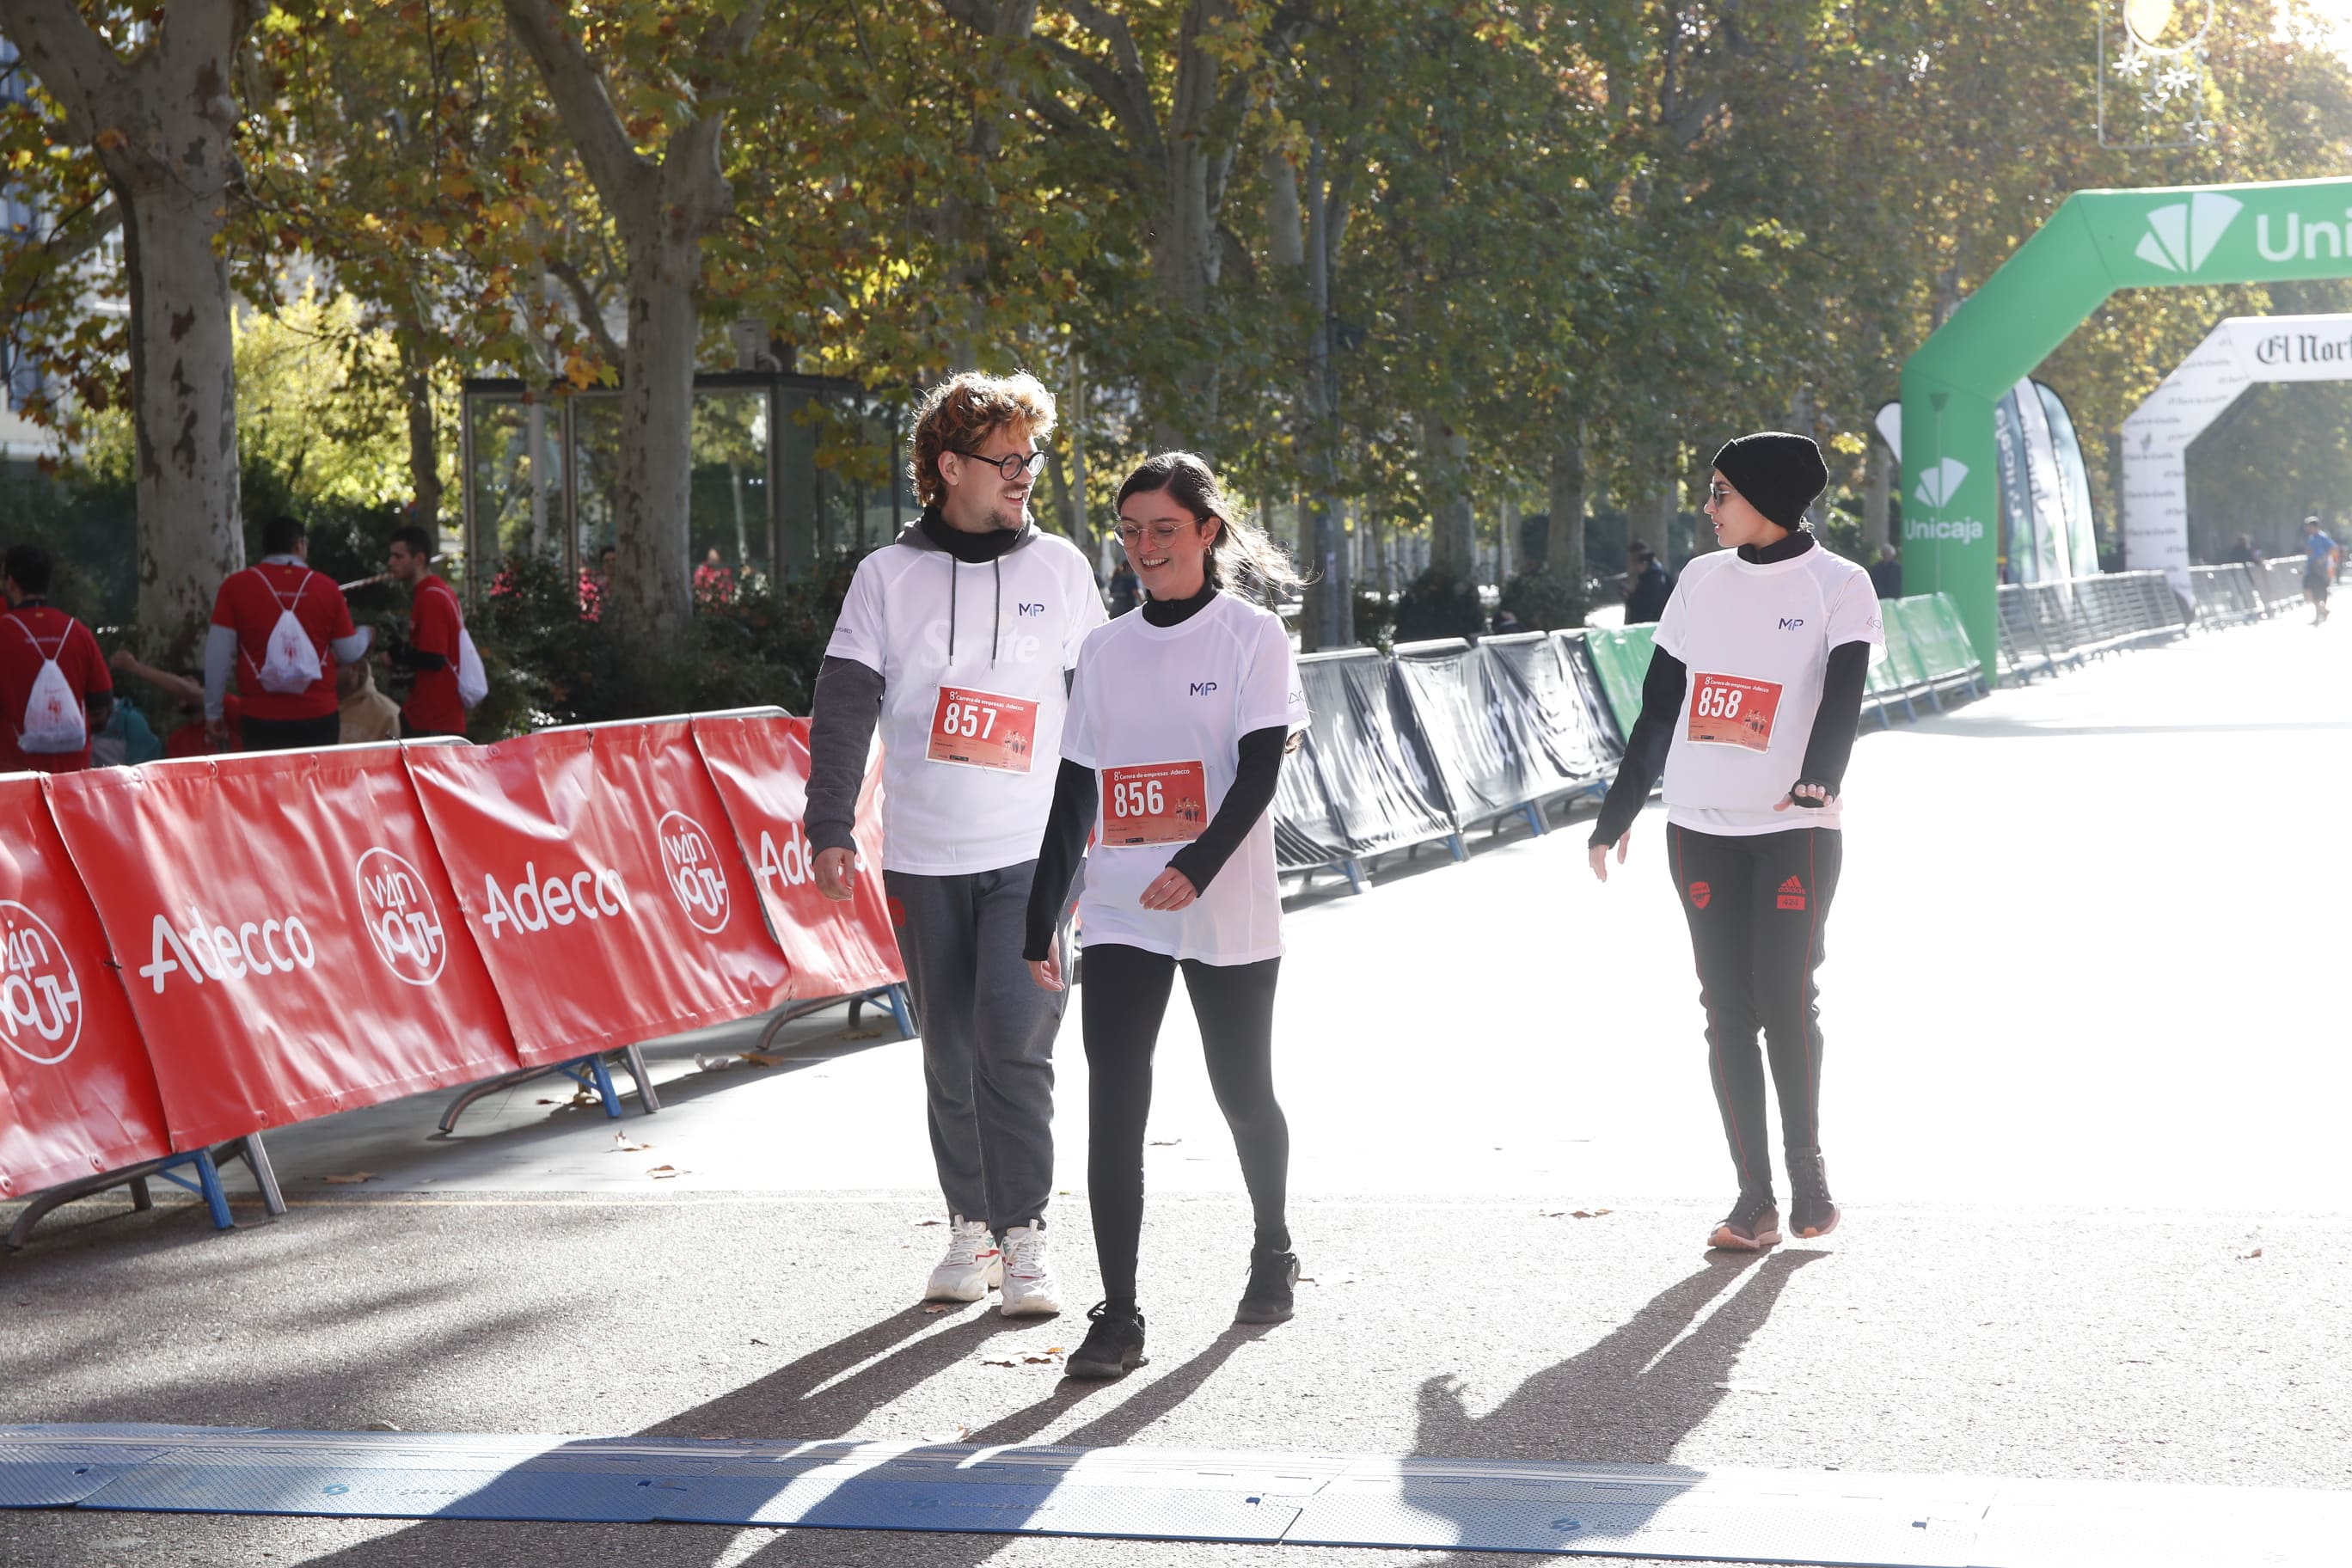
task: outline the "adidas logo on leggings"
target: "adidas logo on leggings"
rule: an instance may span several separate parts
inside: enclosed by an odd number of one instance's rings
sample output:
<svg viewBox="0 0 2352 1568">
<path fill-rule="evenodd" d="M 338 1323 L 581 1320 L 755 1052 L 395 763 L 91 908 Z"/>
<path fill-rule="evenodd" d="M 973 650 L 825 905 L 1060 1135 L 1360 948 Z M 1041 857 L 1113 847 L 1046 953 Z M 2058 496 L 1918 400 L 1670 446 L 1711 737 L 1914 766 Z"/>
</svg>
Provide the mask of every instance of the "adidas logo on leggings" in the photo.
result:
<svg viewBox="0 0 2352 1568">
<path fill-rule="evenodd" d="M 1804 910 L 1807 902 L 1805 889 L 1800 879 L 1792 875 L 1782 883 L 1778 890 L 1777 908 L 1783 910 Z"/>
</svg>

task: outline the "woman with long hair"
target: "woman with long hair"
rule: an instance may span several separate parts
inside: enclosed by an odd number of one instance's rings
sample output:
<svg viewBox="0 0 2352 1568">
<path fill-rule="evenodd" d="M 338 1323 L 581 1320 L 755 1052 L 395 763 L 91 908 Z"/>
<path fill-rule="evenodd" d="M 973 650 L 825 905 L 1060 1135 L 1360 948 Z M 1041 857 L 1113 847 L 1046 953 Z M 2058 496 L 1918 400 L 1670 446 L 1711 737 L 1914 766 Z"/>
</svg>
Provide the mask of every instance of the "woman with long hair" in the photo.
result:
<svg viewBox="0 0 2352 1568">
<path fill-rule="evenodd" d="M 1290 1318 L 1298 1268 L 1285 1218 L 1289 1132 L 1272 1084 L 1272 1023 L 1282 941 L 1270 807 L 1286 751 L 1309 722 L 1302 686 L 1282 620 L 1255 598 L 1299 581 L 1289 563 L 1258 531 L 1235 519 L 1206 462 L 1176 451 L 1150 458 L 1119 489 L 1118 532 L 1148 602 L 1087 636 L 1077 658 L 1054 802 L 1029 901 L 1026 956 L 1037 985 L 1058 992 L 1065 983 L 1055 931 L 1082 855 L 1087 868 L 1077 912 L 1086 939 L 1082 1026 L 1090 1074 L 1088 1182 L 1105 1300 L 1093 1309 L 1087 1340 L 1066 1363 L 1073 1378 L 1114 1379 L 1143 1363 L 1145 1322 L 1137 1302 L 1145 1136 L 1157 1035 L 1180 966 L 1199 1026 L 1211 1082 L 1234 1139 L 1255 1219 L 1248 1277 L 1234 1321 L 1259 1324 Z"/>
</svg>

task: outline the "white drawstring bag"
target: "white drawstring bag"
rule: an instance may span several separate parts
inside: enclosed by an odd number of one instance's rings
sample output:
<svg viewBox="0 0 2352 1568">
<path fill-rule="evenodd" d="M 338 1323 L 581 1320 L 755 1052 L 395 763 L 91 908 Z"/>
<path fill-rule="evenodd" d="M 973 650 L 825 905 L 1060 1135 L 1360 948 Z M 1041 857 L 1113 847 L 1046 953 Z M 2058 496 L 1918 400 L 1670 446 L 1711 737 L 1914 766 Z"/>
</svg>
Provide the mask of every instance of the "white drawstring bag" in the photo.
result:
<svg viewBox="0 0 2352 1568">
<path fill-rule="evenodd" d="M 294 612 L 313 574 L 306 574 L 289 601 L 281 597 L 265 576 L 262 580 L 280 607 L 281 615 L 269 635 L 257 673 L 262 687 L 272 693 L 291 694 L 305 692 L 322 679 L 323 671 L 317 647 Z"/>
<path fill-rule="evenodd" d="M 22 721 L 17 748 L 26 755 L 55 755 L 79 752 L 89 744 L 84 708 L 57 661 L 68 634 L 60 634 L 55 649 L 46 648 L 22 619 L 13 616 L 9 618 L 44 660 L 32 686 Z"/>
<path fill-rule="evenodd" d="M 456 595 L 442 588 L 451 600 L 453 610 L 460 618 L 457 655 L 455 662 L 458 695 L 463 705 L 468 710 L 479 704 L 488 695 L 488 685 L 485 668 L 468 630 L 462 625 L 462 612 L 457 609 Z"/>
</svg>

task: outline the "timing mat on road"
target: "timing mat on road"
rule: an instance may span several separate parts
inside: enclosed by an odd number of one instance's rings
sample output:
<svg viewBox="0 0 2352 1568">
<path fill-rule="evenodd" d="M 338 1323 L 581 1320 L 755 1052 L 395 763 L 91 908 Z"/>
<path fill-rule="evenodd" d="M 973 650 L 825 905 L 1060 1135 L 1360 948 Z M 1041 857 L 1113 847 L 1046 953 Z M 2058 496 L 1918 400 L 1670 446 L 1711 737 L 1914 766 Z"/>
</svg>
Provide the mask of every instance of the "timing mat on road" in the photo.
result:
<svg viewBox="0 0 2352 1568">
<path fill-rule="evenodd" d="M 0 1507 L 374 1518 L 709 1524 L 1592 1554 L 1911 1568 L 2076 1568 L 2076 1564 L 2340 1566 L 2352 1548 L 2352 1492 L 1636 1466 L 824 1441 L 802 1442 L 313 1432 L 144 1425 L 0 1425 Z"/>
</svg>

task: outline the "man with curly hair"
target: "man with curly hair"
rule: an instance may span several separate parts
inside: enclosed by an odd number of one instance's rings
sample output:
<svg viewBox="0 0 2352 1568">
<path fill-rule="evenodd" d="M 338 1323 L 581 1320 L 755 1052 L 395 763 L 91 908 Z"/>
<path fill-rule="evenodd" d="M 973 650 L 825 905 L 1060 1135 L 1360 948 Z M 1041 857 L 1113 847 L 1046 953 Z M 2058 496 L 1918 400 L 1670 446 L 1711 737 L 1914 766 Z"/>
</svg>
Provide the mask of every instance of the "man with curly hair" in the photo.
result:
<svg viewBox="0 0 2352 1568">
<path fill-rule="evenodd" d="M 1064 999 L 1032 984 L 1022 957 L 1025 910 L 1054 787 L 1068 685 L 1082 641 L 1107 616 L 1090 567 L 1076 546 L 1034 526 L 1027 504 L 1056 416 L 1052 395 L 1032 376 L 965 372 L 931 389 L 919 409 L 908 472 L 923 514 L 858 566 L 819 674 L 813 710 L 805 827 L 821 892 L 845 900 L 860 870 L 852 832 L 857 795 L 877 722 L 884 749 L 884 877 L 924 1041 L 929 1133 L 952 1231 L 925 1299 L 974 1302 L 999 1287 L 1006 1316 L 1056 1314 L 1059 1291 L 1045 1258 L 1045 1216 L 1053 1180 L 1052 1052 Z"/>
</svg>

